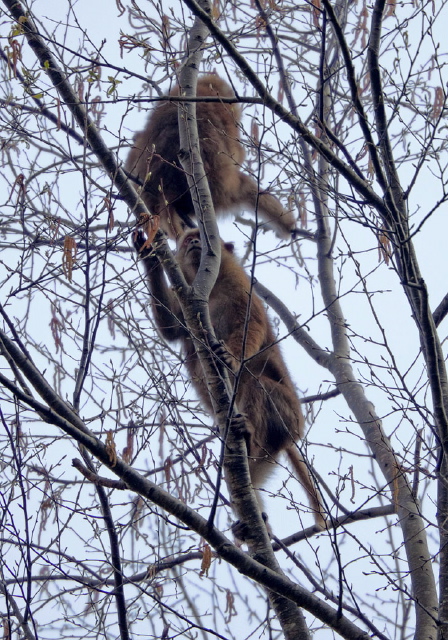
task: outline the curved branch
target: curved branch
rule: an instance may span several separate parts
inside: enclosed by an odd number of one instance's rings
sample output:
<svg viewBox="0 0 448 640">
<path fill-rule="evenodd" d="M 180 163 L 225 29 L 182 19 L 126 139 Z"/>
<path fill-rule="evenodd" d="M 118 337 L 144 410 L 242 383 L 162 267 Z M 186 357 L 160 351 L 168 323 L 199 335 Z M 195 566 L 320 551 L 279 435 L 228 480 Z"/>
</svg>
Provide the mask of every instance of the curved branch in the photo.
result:
<svg viewBox="0 0 448 640">
<path fill-rule="evenodd" d="M 107 446 L 92 434 L 77 415 L 69 409 L 64 417 L 19 390 L 17 386 L 0 373 L 0 383 L 16 395 L 18 399 L 36 410 L 47 423 L 57 426 L 83 446 L 103 464 L 119 477 L 129 489 L 139 494 L 165 510 L 201 536 L 212 546 L 220 557 L 236 568 L 239 572 L 310 612 L 348 640 L 368 640 L 370 636 L 355 624 L 343 616 L 335 609 L 302 587 L 262 564 L 242 551 L 217 529 L 213 527 L 195 510 L 190 508 L 184 503 L 144 477 L 120 458 L 111 461 Z M 54 391 L 48 401 L 56 407 L 64 404 Z"/>
<path fill-rule="evenodd" d="M 448 293 L 447 293 L 434 311 L 433 316 L 435 326 L 438 327 L 441 323 L 448 313 Z"/>
</svg>

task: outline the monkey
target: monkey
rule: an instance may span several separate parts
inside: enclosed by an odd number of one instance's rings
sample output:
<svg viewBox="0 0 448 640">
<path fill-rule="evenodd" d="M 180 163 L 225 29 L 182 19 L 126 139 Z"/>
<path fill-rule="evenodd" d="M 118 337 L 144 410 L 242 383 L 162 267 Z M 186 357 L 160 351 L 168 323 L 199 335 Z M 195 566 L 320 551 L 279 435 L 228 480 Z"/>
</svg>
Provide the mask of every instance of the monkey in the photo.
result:
<svg viewBox="0 0 448 640">
<path fill-rule="evenodd" d="M 292 213 L 284 208 L 276 197 L 266 191 L 260 191 L 256 181 L 240 169 L 246 154 L 240 141 L 239 130 L 241 111 L 239 105 L 219 102 L 197 102 L 197 120 L 202 157 L 216 214 L 221 216 L 247 208 L 258 213 L 282 238 L 295 237 L 296 222 Z M 150 212 L 160 217 L 160 227 L 174 240 L 181 236 L 186 227 L 194 227 L 191 219 L 194 215 L 194 209 L 185 174 L 177 159 L 180 148 L 178 124 L 178 103 L 167 100 L 157 104 L 148 118 L 145 129 L 137 133 L 125 165 L 126 171 L 137 176 L 143 184 L 142 197 Z M 197 84 L 197 97 L 209 97 L 236 98 L 232 88 L 222 79 L 216 75 L 211 74 L 200 77 Z M 169 96 L 179 96 L 180 88 L 175 86 Z"/>
<path fill-rule="evenodd" d="M 237 408 L 246 418 L 249 472 L 254 489 L 261 488 L 272 471 L 279 454 L 284 451 L 305 490 L 319 528 L 325 528 L 321 496 L 296 445 L 304 434 L 304 419 L 299 399 L 275 338 L 273 330 L 262 301 L 251 289 L 250 281 L 235 255 L 233 243 L 222 243 L 221 262 L 218 276 L 209 298 L 210 319 L 217 339 L 223 347 L 228 357 L 222 359 L 236 374 L 242 366 L 236 394 Z M 144 250 L 141 255 L 149 284 L 154 319 L 161 334 L 168 341 L 181 341 L 185 358 L 185 364 L 198 396 L 209 413 L 213 416 L 213 407 L 193 340 L 185 325 L 180 305 L 174 292 L 167 285 L 163 268 L 156 256 Z M 198 229 L 190 229 L 178 241 L 176 258 L 188 284 L 192 284 L 200 263 L 202 247 Z M 134 235 L 134 245 L 138 252 L 146 245 L 143 231 L 136 231 Z M 258 490 L 257 497 L 262 509 L 262 501 Z"/>
</svg>

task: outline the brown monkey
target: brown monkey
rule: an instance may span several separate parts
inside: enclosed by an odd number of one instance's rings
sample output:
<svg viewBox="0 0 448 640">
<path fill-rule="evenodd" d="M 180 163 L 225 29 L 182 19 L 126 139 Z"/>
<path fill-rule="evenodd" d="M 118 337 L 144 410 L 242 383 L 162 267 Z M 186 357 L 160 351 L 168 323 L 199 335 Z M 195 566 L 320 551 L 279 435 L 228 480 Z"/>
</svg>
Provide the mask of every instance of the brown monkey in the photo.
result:
<svg viewBox="0 0 448 640">
<path fill-rule="evenodd" d="M 233 244 L 223 244 L 220 271 L 209 300 L 210 317 L 217 338 L 225 346 L 232 369 L 237 372 L 244 361 L 236 396 L 237 408 L 247 416 L 249 469 L 254 488 L 260 488 L 274 468 L 273 464 L 282 450 L 286 453 L 302 485 L 306 491 L 318 525 L 324 526 L 324 521 L 320 495 L 296 446 L 296 441 L 303 437 L 304 421 L 299 400 L 275 339 L 272 328 L 260 298 L 250 291 L 250 281 L 233 253 Z M 143 259 L 152 295 L 152 305 L 155 320 L 162 335 L 169 341 L 182 340 L 186 366 L 198 394 L 210 413 L 213 409 L 208 390 L 203 378 L 203 371 L 192 340 L 186 328 L 178 300 L 173 292 L 167 285 L 162 266 L 154 255 Z M 192 283 L 197 272 L 201 256 L 201 243 L 198 228 L 186 232 L 178 241 L 177 260 L 188 283 Z M 145 240 L 142 232 L 137 232 L 134 238 L 137 251 L 143 247 Z"/>
<path fill-rule="evenodd" d="M 216 213 L 221 216 L 247 208 L 253 211 L 257 210 L 262 218 L 274 227 L 278 234 L 285 237 L 295 232 L 296 222 L 291 212 L 284 209 L 279 201 L 268 192 L 260 191 L 255 180 L 240 170 L 246 154 L 240 141 L 238 129 L 241 117 L 240 107 L 236 104 L 197 102 L 197 119 L 202 157 Z M 126 161 L 126 170 L 138 176 L 144 184 L 142 196 L 151 213 L 160 216 L 160 226 L 171 238 L 176 239 L 182 234 L 185 228 L 194 226 L 191 222 L 194 210 L 185 175 L 178 161 L 180 147 L 178 125 L 178 102 L 163 101 L 157 104 L 150 115 L 144 130 L 136 134 L 133 146 Z M 234 98 L 235 94 L 229 85 L 215 74 L 200 77 L 197 86 L 197 96 L 220 96 L 224 98 Z M 171 91 L 170 96 L 179 96 L 179 86 Z"/>
</svg>

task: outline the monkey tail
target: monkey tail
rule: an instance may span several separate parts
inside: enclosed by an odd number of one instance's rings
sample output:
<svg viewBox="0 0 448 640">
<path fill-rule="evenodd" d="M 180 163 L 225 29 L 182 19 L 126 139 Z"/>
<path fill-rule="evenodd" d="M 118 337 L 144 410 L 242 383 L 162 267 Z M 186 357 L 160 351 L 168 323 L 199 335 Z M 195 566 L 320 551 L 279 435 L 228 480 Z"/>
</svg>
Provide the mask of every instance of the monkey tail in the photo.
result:
<svg viewBox="0 0 448 640">
<path fill-rule="evenodd" d="M 323 503 L 321 495 L 314 481 L 302 456 L 296 446 L 293 444 L 286 449 L 286 453 L 292 466 L 293 467 L 300 482 L 307 494 L 310 506 L 313 511 L 316 525 L 322 529 L 326 529 L 326 523 L 325 512 L 323 508 Z"/>
</svg>

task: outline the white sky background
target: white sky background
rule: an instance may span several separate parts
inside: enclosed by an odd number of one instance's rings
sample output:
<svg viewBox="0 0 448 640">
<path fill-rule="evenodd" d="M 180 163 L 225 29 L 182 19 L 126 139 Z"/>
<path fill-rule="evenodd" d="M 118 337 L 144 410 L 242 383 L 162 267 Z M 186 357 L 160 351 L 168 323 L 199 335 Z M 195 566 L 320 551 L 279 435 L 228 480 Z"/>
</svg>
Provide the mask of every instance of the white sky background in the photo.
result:
<svg viewBox="0 0 448 640">
<path fill-rule="evenodd" d="M 371 232 L 360 226 L 344 223 L 343 230 L 355 251 L 371 251 L 371 257 L 361 254 L 362 272 L 366 275 L 372 268 L 377 270 L 368 280 L 368 288 L 390 292 L 375 296 L 375 308 L 387 328 L 387 337 L 403 370 L 412 364 L 418 353 L 418 341 L 408 305 L 393 269 L 383 263 L 379 265 L 375 241 Z M 366 450 L 355 425 L 345 423 L 349 413 L 342 400 L 336 399 L 325 404 L 309 439 L 312 444 L 308 453 L 315 458 L 316 469 L 334 489 L 336 480 L 328 472 L 335 467 L 339 474 L 347 474 L 349 464 L 353 464 L 355 478 L 363 478 L 367 484 L 372 484 L 367 458 L 342 457 L 325 445 L 332 442 L 363 455 Z M 118 18 L 115 4 L 105 0 L 80 0 L 75 6 L 76 17 L 96 46 L 106 39 L 102 52 L 108 61 L 144 74 L 144 68 L 136 52 L 126 53 L 120 60 L 118 44 L 120 30 L 131 33 L 126 14 Z M 444 276 L 446 260 L 446 204 L 425 225 L 415 242 L 423 274 L 428 286 L 434 309 L 447 291 L 447 282 Z M 262 283 L 271 288 L 299 315 L 301 322 L 311 318 L 315 309 L 320 310 L 322 305 L 316 287 L 310 288 L 304 269 L 296 290 L 294 277 L 285 269 L 259 266 L 257 276 Z M 331 376 L 316 366 L 293 340 L 286 340 L 282 349 L 300 394 L 315 394 L 322 380 L 331 380 Z M 373 325 L 363 295 L 351 292 L 344 297 L 342 304 L 352 329 L 361 335 L 379 338 L 377 328 Z M 439 197 L 439 186 L 436 179 L 431 180 L 430 171 L 425 170 L 413 192 L 410 204 L 411 210 L 421 209 L 415 218 L 419 222 Z M 283 501 L 268 499 L 267 506 L 275 533 L 279 522 L 282 526 L 281 536 L 300 529 L 296 514 L 287 511 Z M 32 5 L 33 11 L 52 32 L 51 21 L 66 20 L 67 2 L 39 0 Z M 105 139 L 112 144 L 116 143 L 115 131 L 120 126 L 126 103 L 108 104 L 102 126 L 111 132 L 104 132 Z M 322 345 L 330 346 L 326 320 L 313 318 L 310 327 L 312 336 Z M 147 115 L 135 109 L 125 121 L 121 134 L 130 135 L 142 127 Z M 220 226 L 223 239 L 237 241 L 239 255 L 243 255 L 243 239 L 230 220 Z M 380 415 L 390 410 L 384 391 L 370 387 L 368 393 Z M 375 546 L 379 538 L 372 535 L 378 525 L 374 522 L 350 526 L 350 532 L 362 536 L 369 530 L 368 542 Z M 371 362 L 380 363 L 381 351 L 377 345 L 354 341 Z M 120 74 L 119 97 L 140 91 L 139 83 Z M 314 273 L 315 248 L 312 243 L 304 241 L 299 244 L 307 267 Z M 342 545 L 344 562 L 358 555 L 358 546 L 348 540 Z M 260 238 L 260 247 L 271 252 L 278 242 L 271 232 Z M 349 292 L 355 282 L 352 269 L 345 269 L 341 292 Z M 320 546 L 321 561 L 324 565 L 332 555 L 322 535 L 314 546 Z M 388 435 L 397 427 L 397 416 L 393 413 L 385 417 L 385 430 Z M 361 574 L 357 563 L 346 570 L 356 589 Z M 67 208 L 76 207 L 81 194 L 72 190 L 64 203 Z M 384 585 L 382 577 L 369 575 L 369 591 Z M 442 30 L 448 16 L 439 21 L 440 31 L 435 33 L 446 53 L 445 35 Z M 118 204 L 115 215 L 117 220 L 128 220 L 125 204 Z M 417 24 L 410 27 L 410 46 L 419 33 Z M 78 33 L 68 31 L 68 44 L 73 37 L 73 49 L 77 49 Z M 348 482 L 342 498 L 348 508 L 351 489 Z M 327 640 L 329 630 L 315 633 L 316 640 Z M 307 546 L 301 545 L 293 550 L 307 558 Z M 275 491 L 283 477 L 279 473 L 270 486 Z M 357 435 L 341 436 L 340 431 L 347 427 Z M 422 368 L 419 364 L 410 377 L 415 380 Z M 1 35 L 9 32 L 9 24 L 0 25 Z M 49 339 L 47 327 L 42 325 L 42 339 Z M 358 490 L 356 496 L 357 505 L 362 501 L 363 492 Z M 223 566 L 216 563 L 213 570 L 224 573 Z M 359 364 L 360 375 L 366 374 L 367 368 Z M 129 262 L 130 278 L 136 277 Z M 73 477 L 67 460 L 67 476 Z M 119 157 L 124 161 L 126 154 L 123 149 Z M 400 176 L 406 185 L 406 174 Z M 104 70 L 103 79 L 110 73 Z M 401 539 L 397 528 L 397 542 Z M 286 331 L 280 326 L 281 336 Z M 377 528 L 385 526 L 382 520 Z M 81 184 L 71 183 L 68 175 L 67 184 Z M 312 524 L 308 518 L 304 524 Z M 291 481 L 288 487 L 294 490 Z"/>
</svg>

